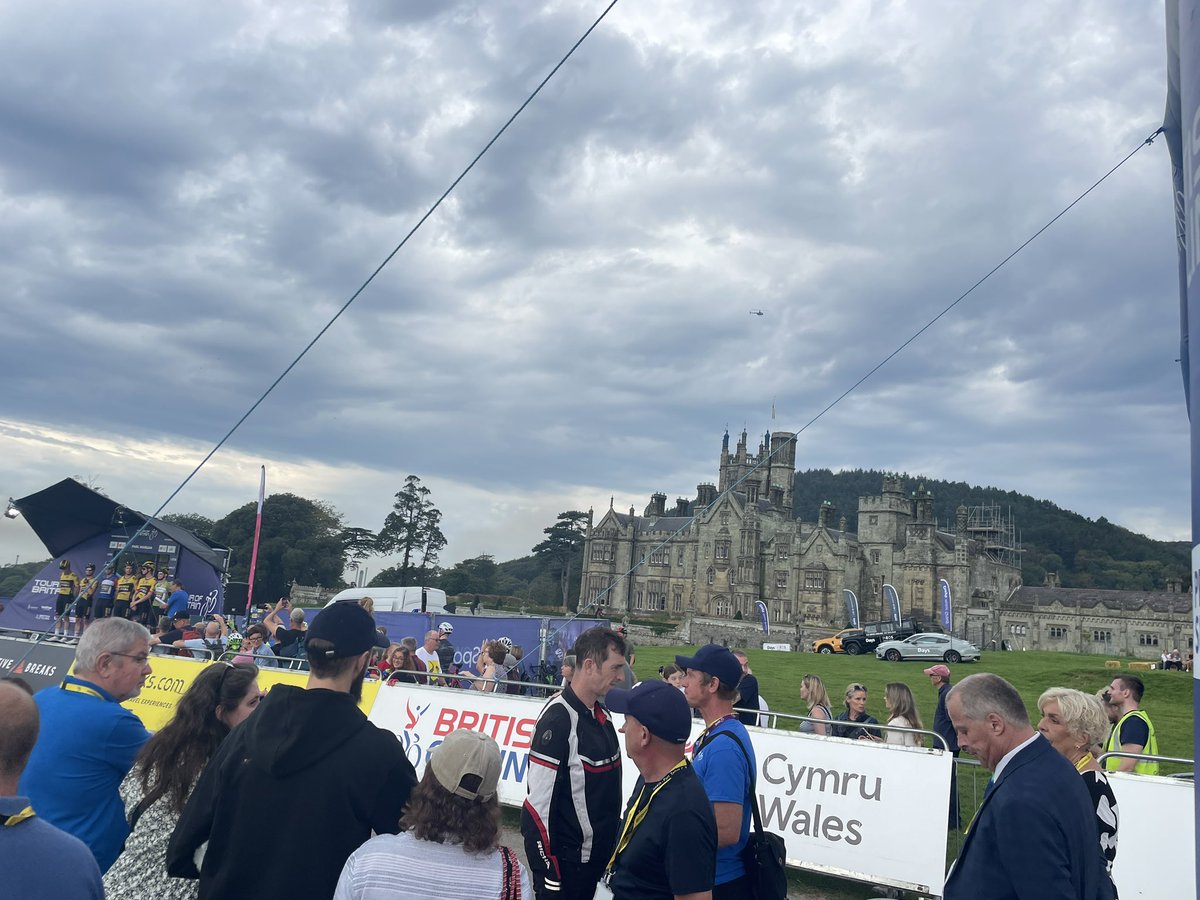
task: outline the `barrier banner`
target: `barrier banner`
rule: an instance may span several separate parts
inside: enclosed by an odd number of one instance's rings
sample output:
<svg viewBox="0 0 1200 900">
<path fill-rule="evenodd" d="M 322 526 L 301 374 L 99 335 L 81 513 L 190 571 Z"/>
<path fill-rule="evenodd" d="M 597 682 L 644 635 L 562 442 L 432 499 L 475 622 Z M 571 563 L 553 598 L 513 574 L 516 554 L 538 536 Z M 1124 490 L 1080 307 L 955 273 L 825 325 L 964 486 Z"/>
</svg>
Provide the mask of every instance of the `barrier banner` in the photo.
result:
<svg viewBox="0 0 1200 900">
<path fill-rule="evenodd" d="M 953 634 L 953 618 L 951 589 L 947 580 L 939 579 L 941 608 L 940 609 L 941 623 L 943 628 L 947 634 Z"/>
<path fill-rule="evenodd" d="M 890 620 L 894 624 L 899 625 L 901 621 L 901 609 L 900 600 L 896 588 L 890 584 L 886 583 L 883 586 L 883 593 Z"/>
<path fill-rule="evenodd" d="M 201 671 L 209 664 L 205 661 L 166 655 L 152 654 L 148 660 L 153 672 L 146 679 L 138 696 L 121 704 L 136 714 L 147 729 L 152 732 L 160 730 L 173 717 L 177 703 Z"/>
<path fill-rule="evenodd" d="M 147 678 L 138 696 L 121 704 L 136 714 L 147 729 L 153 732 L 159 730 L 172 718 L 179 700 L 202 670 L 213 663 L 207 660 L 152 654 L 148 660 L 153 671 Z M 276 684 L 290 684 L 303 688 L 307 682 L 308 673 L 270 667 L 261 667 L 257 678 L 260 689 L 267 693 Z M 370 713 L 380 683 L 376 681 L 366 681 L 363 686 L 362 698 L 359 704 L 364 713 Z M 59 649 L 70 651 L 68 646 Z"/>
<path fill-rule="evenodd" d="M 1117 801 L 1119 817 L 1118 851 L 1113 870 L 1114 881 L 1121 899 L 1135 898 L 1196 897 L 1196 870 L 1190 863 L 1195 839 L 1195 819 L 1193 813 L 1195 786 L 1192 780 L 1109 772 L 1107 776 Z"/>
<path fill-rule="evenodd" d="M 0 677 L 20 677 L 36 692 L 48 686 L 59 684 L 69 671 L 74 659 L 75 651 L 74 645 L 50 644 L 15 638 L 0 638 Z"/>
<path fill-rule="evenodd" d="M 853 591 L 849 589 L 844 589 L 843 594 L 846 607 L 848 627 L 856 628 L 860 627 L 859 608 L 858 599 Z"/>
<path fill-rule="evenodd" d="M 946 818 L 952 757 L 945 752 L 750 728 L 757 765 L 757 790 L 764 827 L 785 837 L 788 865 L 939 896 L 944 882 Z M 376 724 L 397 734 L 420 777 L 432 751 L 455 729 L 466 728 L 491 735 L 501 747 L 500 803 L 520 807 L 526 796 L 527 753 L 544 700 L 413 685 L 381 686 L 369 717 Z M 638 774 L 633 762 L 623 759 L 624 800 L 628 800 Z M 693 728 L 692 741 L 703 727 L 697 720 Z M 619 729 L 624 717 L 613 714 L 614 723 Z"/>
</svg>

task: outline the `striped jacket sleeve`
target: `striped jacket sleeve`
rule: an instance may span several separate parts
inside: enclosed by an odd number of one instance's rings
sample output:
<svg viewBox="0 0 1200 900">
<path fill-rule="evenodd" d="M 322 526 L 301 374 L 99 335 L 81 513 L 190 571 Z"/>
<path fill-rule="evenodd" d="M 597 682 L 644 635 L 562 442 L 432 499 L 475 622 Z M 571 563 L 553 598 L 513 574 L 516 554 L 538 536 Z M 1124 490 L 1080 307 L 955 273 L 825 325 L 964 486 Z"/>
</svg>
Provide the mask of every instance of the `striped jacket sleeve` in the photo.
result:
<svg viewBox="0 0 1200 900">
<path fill-rule="evenodd" d="M 536 725 L 528 757 L 527 779 L 528 793 L 523 809 L 522 829 L 530 871 L 538 893 L 558 891 L 561 883 L 561 872 L 551 837 L 553 817 L 556 802 L 569 802 L 570 798 L 557 796 L 559 772 L 569 766 L 569 737 L 571 725 L 566 710 L 557 704 L 551 704 L 543 712 Z"/>
</svg>

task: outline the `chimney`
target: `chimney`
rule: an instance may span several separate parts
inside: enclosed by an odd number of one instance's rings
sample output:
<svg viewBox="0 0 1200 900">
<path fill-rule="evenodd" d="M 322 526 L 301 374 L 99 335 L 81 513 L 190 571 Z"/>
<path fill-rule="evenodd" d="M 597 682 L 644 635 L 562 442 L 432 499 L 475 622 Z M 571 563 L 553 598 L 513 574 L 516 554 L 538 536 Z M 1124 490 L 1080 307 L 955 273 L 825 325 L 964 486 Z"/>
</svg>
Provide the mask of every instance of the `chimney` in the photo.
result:
<svg viewBox="0 0 1200 900">
<path fill-rule="evenodd" d="M 1047 572 L 1045 576 L 1045 587 L 1057 588 L 1061 586 L 1059 576 L 1057 572 Z"/>
<path fill-rule="evenodd" d="M 678 517 L 685 517 L 689 515 L 689 501 L 685 498 L 676 498 L 675 505 L 674 515 Z"/>
<path fill-rule="evenodd" d="M 824 500 L 821 505 L 818 512 L 818 527 L 828 528 L 832 528 L 836 515 L 836 507 L 828 500 Z"/>
</svg>

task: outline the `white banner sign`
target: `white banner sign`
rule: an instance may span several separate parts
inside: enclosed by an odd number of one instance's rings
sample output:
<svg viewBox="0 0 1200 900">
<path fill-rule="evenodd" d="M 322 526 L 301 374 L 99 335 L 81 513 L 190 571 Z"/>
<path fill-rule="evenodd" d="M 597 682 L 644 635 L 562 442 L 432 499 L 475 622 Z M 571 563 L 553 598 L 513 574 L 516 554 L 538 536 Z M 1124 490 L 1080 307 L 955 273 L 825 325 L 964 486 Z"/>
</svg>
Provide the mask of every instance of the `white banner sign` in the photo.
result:
<svg viewBox="0 0 1200 900">
<path fill-rule="evenodd" d="M 940 896 L 944 875 L 951 756 L 942 752 L 752 728 L 750 732 L 757 763 L 757 786 L 764 827 L 785 837 L 789 865 Z M 435 687 L 399 685 L 380 687 L 369 719 L 398 736 L 420 777 L 431 752 L 453 729 L 466 728 L 490 734 L 501 747 L 502 761 L 499 801 L 518 808 L 526 798 L 527 753 L 544 700 Z M 637 769 L 627 758 L 622 761 L 625 801 L 637 778 Z M 701 724 L 697 721 L 691 738 L 699 735 Z M 623 717 L 613 715 L 618 729 Z"/>
<path fill-rule="evenodd" d="M 1137 898 L 1196 897 L 1194 783 L 1188 780 L 1110 772 L 1108 776 L 1117 802 L 1118 816 L 1118 842 L 1113 874 L 1119 896 L 1124 900 Z"/>
</svg>

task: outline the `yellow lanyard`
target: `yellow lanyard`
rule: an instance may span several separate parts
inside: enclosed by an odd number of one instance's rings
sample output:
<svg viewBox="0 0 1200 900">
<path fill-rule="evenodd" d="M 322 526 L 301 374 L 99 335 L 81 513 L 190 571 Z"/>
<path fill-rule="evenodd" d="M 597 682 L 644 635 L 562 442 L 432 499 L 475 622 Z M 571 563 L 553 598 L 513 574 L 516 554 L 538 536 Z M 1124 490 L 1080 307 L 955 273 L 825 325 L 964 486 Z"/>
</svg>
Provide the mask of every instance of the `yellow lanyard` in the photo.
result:
<svg viewBox="0 0 1200 900">
<path fill-rule="evenodd" d="M 1081 773 L 1087 768 L 1088 764 L 1092 762 L 1094 758 L 1090 751 L 1074 764 L 1078 772 Z"/>
<path fill-rule="evenodd" d="M 676 773 L 686 768 L 690 765 L 686 758 L 675 765 L 658 783 L 651 791 L 643 807 L 642 799 L 646 792 L 646 785 L 643 786 L 627 817 L 616 847 L 613 852 L 607 867 L 607 872 L 611 873 L 620 854 L 625 850 L 632 838 L 633 834 L 645 818 L 652 802 L 655 797 L 667 784 Z"/>
<path fill-rule="evenodd" d="M 61 685 L 61 689 L 70 692 L 80 693 L 93 696 L 102 700 L 107 700 L 102 694 L 93 688 L 83 685 L 71 683 L 64 681 Z"/>
<path fill-rule="evenodd" d="M 23 821 L 33 818 L 36 814 L 31 806 L 27 806 L 23 809 L 14 815 L 5 818 L 4 823 L 4 827 L 9 827 L 14 826 Z"/>
</svg>

